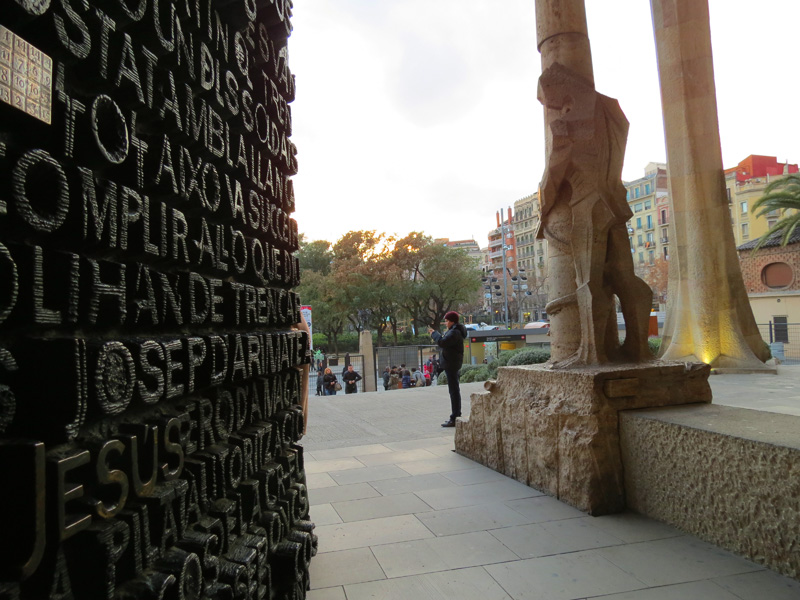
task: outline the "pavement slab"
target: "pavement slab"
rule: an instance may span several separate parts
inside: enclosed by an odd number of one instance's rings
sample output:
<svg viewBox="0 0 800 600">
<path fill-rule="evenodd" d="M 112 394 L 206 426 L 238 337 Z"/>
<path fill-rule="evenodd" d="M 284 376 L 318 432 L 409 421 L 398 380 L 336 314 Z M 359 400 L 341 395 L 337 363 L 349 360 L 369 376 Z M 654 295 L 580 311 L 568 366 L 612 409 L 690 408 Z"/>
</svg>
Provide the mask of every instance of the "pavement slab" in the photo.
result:
<svg viewBox="0 0 800 600">
<path fill-rule="evenodd" d="M 433 386 L 425 390 L 369 393 L 312 399 L 308 434 L 303 440 L 312 517 L 319 537 L 319 554 L 312 560 L 310 600 L 584 600 L 600 598 L 611 600 L 800 600 L 800 582 L 780 575 L 657 521 L 631 512 L 595 518 L 453 452 L 453 430 L 438 426 L 447 416 L 449 401 L 446 386 Z M 714 403 L 800 414 L 800 368 L 779 367 L 779 375 L 711 376 Z M 465 417 L 469 415 L 469 393 L 484 391 L 481 383 L 462 385 Z"/>
</svg>

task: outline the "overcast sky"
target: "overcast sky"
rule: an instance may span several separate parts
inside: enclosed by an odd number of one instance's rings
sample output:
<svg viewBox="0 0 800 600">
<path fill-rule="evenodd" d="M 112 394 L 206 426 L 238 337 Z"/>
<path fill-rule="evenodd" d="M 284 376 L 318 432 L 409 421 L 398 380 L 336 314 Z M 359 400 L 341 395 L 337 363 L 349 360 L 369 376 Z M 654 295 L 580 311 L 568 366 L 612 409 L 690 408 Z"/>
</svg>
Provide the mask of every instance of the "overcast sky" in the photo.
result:
<svg viewBox="0 0 800 600">
<path fill-rule="evenodd" d="M 536 190 L 544 165 L 543 109 L 536 99 L 536 82 L 541 70 L 535 35 L 534 0 L 299 0 L 294 3 L 293 33 L 289 41 L 290 65 L 297 79 L 297 96 L 293 106 L 293 139 L 298 148 L 299 171 L 295 183 L 299 229 L 310 239 L 336 240 L 349 230 L 365 229 L 400 234 L 421 230 L 434 237 L 474 238 L 484 247 L 497 210 Z M 798 76 L 800 0 L 710 0 L 712 38 L 724 167 L 731 167 L 751 154 L 766 154 L 795 163 L 800 162 L 800 80 Z M 627 181 L 643 176 L 646 163 L 666 160 L 650 6 L 646 0 L 586 0 L 597 91 L 618 99 L 631 124 L 623 174 Z"/>
</svg>

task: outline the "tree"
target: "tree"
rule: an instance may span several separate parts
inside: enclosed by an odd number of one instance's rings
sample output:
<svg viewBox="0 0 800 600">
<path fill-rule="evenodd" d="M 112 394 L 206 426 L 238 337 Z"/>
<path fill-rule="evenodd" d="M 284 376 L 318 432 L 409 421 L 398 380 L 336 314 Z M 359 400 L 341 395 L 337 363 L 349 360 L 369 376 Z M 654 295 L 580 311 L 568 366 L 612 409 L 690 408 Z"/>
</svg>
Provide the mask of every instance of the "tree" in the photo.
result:
<svg viewBox="0 0 800 600">
<path fill-rule="evenodd" d="M 548 280 L 548 269 L 546 264 L 542 263 L 535 268 L 528 276 L 528 289 L 531 293 L 532 302 L 533 306 L 537 309 L 540 315 L 545 311 L 548 298 L 547 290 Z"/>
<path fill-rule="evenodd" d="M 395 261 L 402 268 L 405 275 L 401 292 L 400 303 L 415 323 L 418 329 L 423 329 L 429 324 L 438 329 L 446 312 L 459 308 L 461 304 L 470 302 L 481 286 L 476 260 L 468 256 L 464 250 L 433 243 L 430 238 L 420 233 L 414 232 L 397 242 L 395 249 Z"/>
<path fill-rule="evenodd" d="M 424 330 L 428 323 L 438 327 L 446 311 L 459 308 L 462 303 L 470 301 L 480 285 L 476 262 L 463 251 L 432 243 L 432 239 L 419 232 L 413 232 L 398 240 L 386 234 L 373 231 L 352 231 L 341 237 L 332 247 L 326 242 L 301 242 L 301 283 L 298 290 L 304 302 L 313 306 L 315 328 L 323 333 L 336 346 L 338 336 L 349 321 L 358 332 L 368 328 L 377 331 L 378 345 L 382 344 L 384 334 L 391 329 L 396 345 L 398 322 L 403 318 L 411 318 L 417 331 Z"/>
<path fill-rule="evenodd" d="M 330 242 L 322 240 L 307 242 L 304 234 L 300 234 L 299 248 L 297 255 L 300 264 L 301 274 L 305 271 L 313 271 L 327 275 L 330 271 L 331 265 L 334 255 L 332 251 Z"/>
<path fill-rule="evenodd" d="M 399 307 L 397 300 L 402 274 L 392 259 L 392 250 L 396 240 L 384 233 L 378 234 L 374 231 L 354 231 L 346 233 L 334 246 L 334 259 L 332 268 L 335 284 L 342 292 L 345 298 L 347 317 L 358 331 L 368 328 L 374 328 L 377 332 L 379 346 L 388 323 L 396 324 Z"/>
<path fill-rule="evenodd" d="M 636 275 L 649 285 L 653 293 L 653 300 L 660 304 L 666 304 L 667 299 L 668 281 L 669 261 L 659 256 L 652 265 L 636 268 Z"/>
<path fill-rule="evenodd" d="M 347 319 L 341 290 L 336 287 L 333 276 L 329 274 L 324 274 L 314 271 L 304 271 L 302 275 L 301 282 L 297 289 L 298 294 L 305 304 L 312 306 L 313 314 L 313 326 L 315 331 L 322 333 L 333 346 L 334 353 L 338 353 L 338 337 L 344 330 L 345 323 Z"/>
<path fill-rule="evenodd" d="M 773 181 L 765 187 L 765 193 L 753 206 L 753 210 L 757 211 L 756 216 L 761 217 L 774 211 L 781 211 L 782 216 L 756 243 L 754 250 L 758 250 L 774 234 L 780 234 L 781 245 L 786 245 L 789 241 L 796 228 L 800 225 L 800 174 L 794 173 Z"/>
</svg>

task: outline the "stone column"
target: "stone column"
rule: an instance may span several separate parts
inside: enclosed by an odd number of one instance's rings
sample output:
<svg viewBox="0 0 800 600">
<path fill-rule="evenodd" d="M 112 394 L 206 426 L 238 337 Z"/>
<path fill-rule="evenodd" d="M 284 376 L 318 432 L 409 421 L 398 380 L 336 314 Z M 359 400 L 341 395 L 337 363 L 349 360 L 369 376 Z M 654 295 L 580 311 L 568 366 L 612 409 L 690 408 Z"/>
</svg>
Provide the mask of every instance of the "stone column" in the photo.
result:
<svg viewBox="0 0 800 600">
<path fill-rule="evenodd" d="M 372 332 L 368 330 L 359 332 L 359 352 L 363 357 L 363 367 L 361 375 L 364 379 L 364 392 L 370 392 L 377 391 L 376 382 L 375 358 L 372 339 Z"/>
<path fill-rule="evenodd" d="M 755 323 L 740 271 L 730 220 L 721 155 L 707 0 L 651 0 L 661 91 L 668 164 L 671 211 L 670 233 L 673 241 L 670 261 L 668 306 L 663 338 L 661 359 L 687 362 L 702 361 L 716 368 L 737 369 L 763 369 L 767 352 Z"/>
<path fill-rule="evenodd" d="M 548 244 L 548 304 L 546 308 L 551 324 L 551 359 L 557 362 L 569 357 L 579 348 L 581 332 L 577 306 L 574 300 L 576 291 L 575 272 L 572 253 L 569 242 L 572 225 L 571 215 L 567 206 L 557 206 L 551 211 L 546 228 L 543 220 L 538 223 L 537 239 L 547 238 Z M 536 13 L 537 46 L 540 52 L 542 71 L 558 63 L 593 83 L 593 71 L 584 0 L 536 0 Z M 560 112 L 544 106 L 545 128 L 545 155 L 550 156 L 554 148 L 550 124 L 560 117 Z"/>
</svg>

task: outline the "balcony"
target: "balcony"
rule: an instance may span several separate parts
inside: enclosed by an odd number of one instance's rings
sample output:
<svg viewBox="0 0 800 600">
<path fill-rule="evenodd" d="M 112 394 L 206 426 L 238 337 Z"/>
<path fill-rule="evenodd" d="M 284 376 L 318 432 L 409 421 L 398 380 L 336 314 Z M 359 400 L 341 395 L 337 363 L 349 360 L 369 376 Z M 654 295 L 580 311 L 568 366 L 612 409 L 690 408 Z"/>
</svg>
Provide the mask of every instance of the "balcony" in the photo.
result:
<svg viewBox="0 0 800 600">
<path fill-rule="evenodd" d="M 668 244 L 669 242 L 669 241 L 668 237 L 662 237 L 661 240 L 661 244 Z"/>
</svg>

